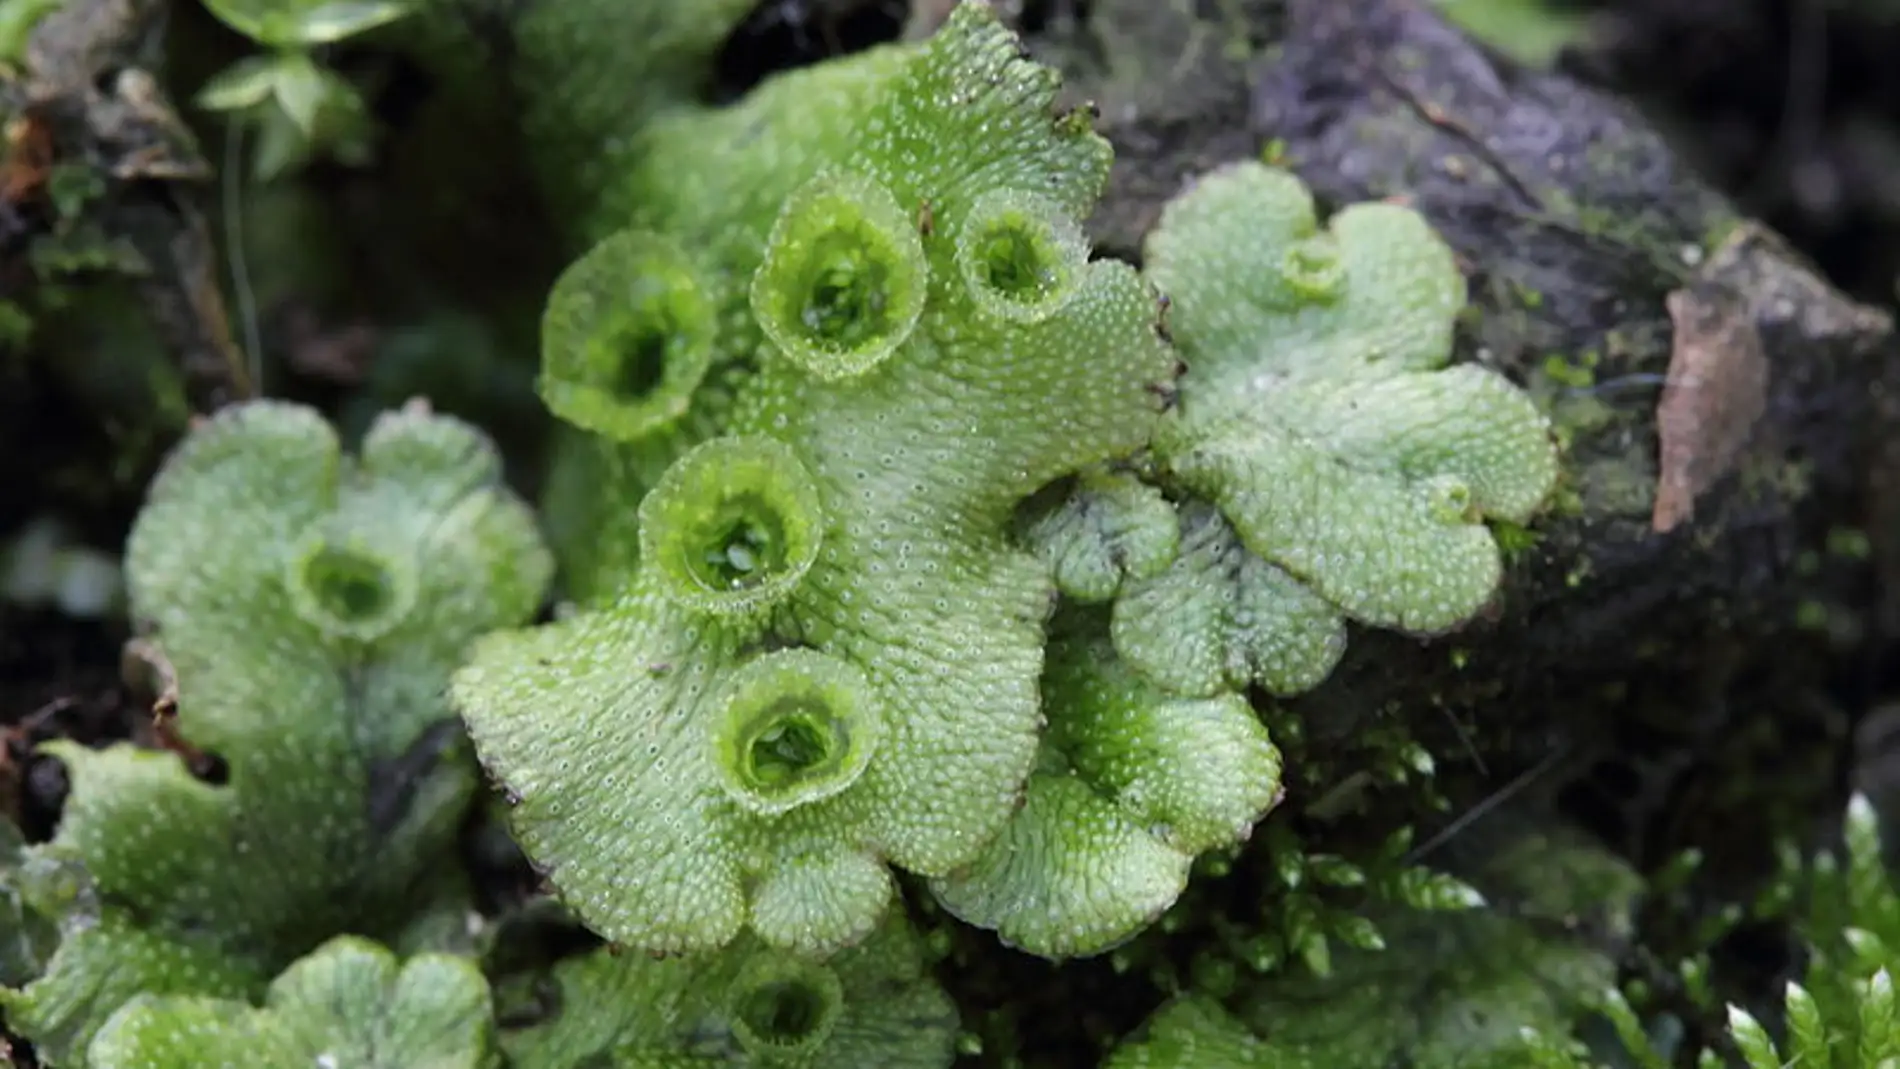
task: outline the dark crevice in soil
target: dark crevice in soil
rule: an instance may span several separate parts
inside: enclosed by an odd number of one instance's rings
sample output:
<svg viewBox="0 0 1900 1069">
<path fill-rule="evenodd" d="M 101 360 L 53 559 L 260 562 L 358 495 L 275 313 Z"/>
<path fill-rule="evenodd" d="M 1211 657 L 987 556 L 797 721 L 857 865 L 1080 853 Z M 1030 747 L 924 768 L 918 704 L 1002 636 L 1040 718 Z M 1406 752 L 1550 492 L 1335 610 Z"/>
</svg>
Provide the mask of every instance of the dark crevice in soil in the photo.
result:
<svg viewBox="0 0 1900 1069">
<path fill-rule="evenodd" d="M 1023 33 L 1031 35 L 1041 34 L 1059 22 L 1066 21 L 1079 26 L 1087 21 L 1093 5 L 1089 0 L 1025 0 L 1017 24 Z"/>
<path fill-rule="evenodd" d="M 716 57 L 711 98 L 720 104 L 733 101 L 775 73 L 807 66 L 829 58 L 854 53 L 896 39 L 903 31 L 909 6 L 907 0 L 762 0 L 731 34 Z"/>
<path fill-rule="evenodd" d="M 66 791 L 65 770 L 56 759 L 34 753 L 34 747 L 50 738 L 67 738 L 92 746 L 131 736 L 137 709 L 120 682 L 119 657 L 125 634 L 119 623 L 75 620 L 54 611 L 0 606 L 0 740 L 0 804 L 17 820 L 31 842 L 51 838 Z"/>
<path fill-rule="evenodd" d="M 0 1022 L 0 1058 L 6 1059 L 5 1064 L 14 1069 L 38 1069 L 40 1064 L 31 1044 L 14 1036 Z"/>
<path fill-rule="evenodd" d="M 119 680 L 119 652 L 125 637 L 121 626 L 110 622 L 74 620 L 58 612 L 0 605 L 0 804 L 5 818 L 14 820 L 30 843 L 50 840 L 57 825 L 67 785 L 65 768 L 58 760 L 32 752 L 39 743 L 54 738 L 70 738 L 93 746 L 129 736 L 134 722 L 129 701 Z M 0 1019 L 0 1063 L 19 1069 L 31 1069 L 40 1065 L 31 1045 L 9 1033 Z"/>
</svg>

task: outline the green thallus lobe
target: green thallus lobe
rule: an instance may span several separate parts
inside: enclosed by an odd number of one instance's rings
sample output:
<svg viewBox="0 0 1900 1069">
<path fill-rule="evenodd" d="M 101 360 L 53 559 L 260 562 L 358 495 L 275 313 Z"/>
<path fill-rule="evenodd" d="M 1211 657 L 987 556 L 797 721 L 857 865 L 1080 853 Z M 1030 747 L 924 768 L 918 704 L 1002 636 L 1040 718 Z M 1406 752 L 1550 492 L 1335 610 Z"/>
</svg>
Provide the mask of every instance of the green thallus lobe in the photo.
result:
<svg viewBox="0 0 1900 1069">
<path fill-rule="evenodd" d="M 262 400 L 227 407 L 185 436 L 155 480 L 127 541 L 126 562 L 130 611 L 175 683 L 179 728 L 191 746 L 220 755 L 230 775 L 217 785 L 196 778 L 176 754 L 123 743 L 96 749 L 63 742 L 48 749 L 65 763 L 72 786 L 54 840 L 33 848 L 29 870 L 46 872 L 44 907 L 60 924 L 63 940 L 42 975 L 20 989 L 0 989 L 9 1027 L 30 1037 L 50 1064 L 87 1067 L 91 1037 L 134 995 L 255 998 L 273 976 L 338 931 L 389 932 L 415 913 L 423 894 L 452 901 L 460 889 L 445 863 L 479 783 L 469 756 L 454 745 L 445 685 L 471 638 L 496 626 L 519 626 L 537 609 L 552 567 L 529 510 L 503 486 L 499 456 L 475 428 L 415 406 L 379 416 L 351 456 L 316 411 Z M 154 1042 L 170 1043 L 196 1010 L 147 1017 Z M 113 1064 L 166 1065 L 140 1052 Z M 406 779 L 402 793 L 386 789 L 397 767 Z"/>
<path fill-rule="evenodd" d="M 1194 855 L 1240 838 L 1278 798 L 1279 756 L 1241 695 L 1250 685 L 1292 695 L 1323 681 L 1344 649 L 1346 620 L 1430 633 L 1458 626 L 1493 597 L 1502 568 L 1488 520 L 1528 520 L 1556 477 L 1555 451 L 1536 407 L 1495 374 L 1449 364 L 1452 322 L 1465 296 L 1452 256 L 1417 214 L 1389 204 L 1351 207 L 1322 227 L 1298 181 L 1260 166 L 1221 170 L 1169 206 L 1146 251 L 1152 285 L 1123 263 L 1090 260 L 1080 225 L 1107 176 L 1108 148 L 1074 114 L 1050 120 L 1056 76 L 1027 61 L 984 5 L 963 4 L 936 37 L 772 79 L 731 109 L 682 112 L 654 124 L 628 182 L 644 212 L 628 248 L 687 250 L 711 339 L 678 350 L 714 353 L 683 419 L 638 447 L 642 466 L 638 561 L 589 585 L 619 592 L 604 605 L 543 629 L 486 638 L 453 688 L 485 763 L 516 795 L 516 833 L 584 920 L 614 941 L 661 951 L 713 950 L 750 929 L 769 945 L 826 954 L 865 936 L 891 898 L 890 864 L 923 875 L 955 911 L 1040 954 L 1095 953 L 1132 933 L 1177 896 Z M 1077 638 L 1093 659 L 1079 668 L 1052 648 L 1046 620 L 1055 591 L 1107 603 Z M 1035 557 L 1009 538 L 1022 500 L 1071 475 L 1073 491 L 1019 529 Z M 1178 356 L 1159 340 L 1157 288 L 1169 294 Z"/>
<path fill-rule="evenodd" d="M 1036 758 L 1044 620 L 1053 594 L 1046 572 L 1005 537 L 1016 503 L 1053 479 L 1134 451 L 1149 439 L 1174 362 L 1156 335 L 1157 296 L 1127 264 L 1086 261 L 1075 224 L 1106 180 L 1108 145 L 1072 116 L 1052 118 L 1055 76 L 1026 60 L 987 8 L 966 4 L 931 42 L 871 53 L 767 83 L 734 109 L 702 114 L 666 148 L 670 178 L 648 189 L 646 225 L 703 254 L 721 297 L 719 349 L 753 349 L 708 442 L 680 456 L 641 505 L 641 555 L 611 604 L 540 630 L 486 638 L 453 689 L 486 765 L 521 799 L 512 814 L 520 840 L 589 925 L 617 942 L 662 951 L 710 950 L 750 929 L 769 944 L 823 954 L 865 937 L 891 901 L 890 864 L 931 876 L 971 862 L 1011 817 Z M 692 199 L 738 173 L 756 185 L 719 213 Z M 1035 309 L 1030 317 L 1003 315 L 1003 301 Z M 729 449 L 745 463 L 705 460 Z"/>
<path fill-rule="evenodd" d="M 1168 206 L 1146 244 L 1148 271 L 1174 302 L 1169 326 L 1190 369 L 1181 382 L 1179 406 L 1156 436 L 1157 458 L 1179 488 L 1215 504 L 1247 551 L 1281 569 L 1353 620 L 1429 635 L 1460 626 L 1485 606 L 1499 585 L 1503 561 L 1486 521 L 1528 522 L 1549 495 L 1560 469 L 1548 422 L 1531 399 L 1502 376 L 1477 365 L 1449 366 L 1455 322 L 1466 288 L 1450 250 L 1417 212 L 1386 202 L 1348 206 L 1321 227 L 1310 194 L 1291 175 L 1248 162 L 1216 171 Z"/>
<path fill-rule="evenodd" d="M 765 947 L 747 937 L 716 953 L 658 959 L 603 950 L 559 961 L 546 976 L 524 978 L 539 1000 L 550 988 L 558 994 L 559 1013 L 535 1025 L 503 1035 L 513 1065 L 541 1069 L 578 1069 L 606 1065 L 651 1066 L 737 1064 L 803 1069 L 874 1066 L 884 1069 L 943 1069 L 951 1063 L 957 1028 L 956 1010 L 930 976 L 920 939 L 895 917 L 867 935 L 861 943 L 821 962 Z"/>
</svg>

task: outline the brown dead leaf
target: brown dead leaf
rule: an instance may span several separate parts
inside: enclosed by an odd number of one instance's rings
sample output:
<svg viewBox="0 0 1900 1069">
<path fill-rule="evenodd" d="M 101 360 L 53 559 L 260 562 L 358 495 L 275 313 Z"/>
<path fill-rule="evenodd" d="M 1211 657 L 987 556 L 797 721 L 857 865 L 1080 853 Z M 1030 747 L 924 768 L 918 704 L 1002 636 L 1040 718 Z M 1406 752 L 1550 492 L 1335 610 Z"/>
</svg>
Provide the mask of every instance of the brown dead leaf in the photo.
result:
<svg viewBox="0 0 1900 1069">
<path fill-rule="evenodd" d="M 1693 517 L 1695 500 L 1732 469 L 1766 407 L 1769 362 L 1749 302 L 1723 286 L 1700 284 L 1671 292 L 1665 300 L 1675 330 L 1671 358 L 1657 413 L 1660 442 L 1660 467 L 1651 524 L 1657 533 L 1667 532 Z"/>
<path fill-rule="evenodd" d="M 39 115 L 29 111 L 14 118 L 4 129 L 4 155 L 0 157 L 0 200 L 9 205 L 20 205 L 39 196 L 49 176 L 54 160 L 51 130 Z"/>
<path fill-rule="evenodd" d="M 307 303 L 293 299 L 286 302 L 277 317 L 283 337 L 282 346 L 288 365 L 298 373 L 321 381 L 351 387 L 359 386 L 367 380 L 375 355 L 380 333 L 372 325 L 361 320 L 345 323 L 328 323 L 317 310 Z"/>
</svg>

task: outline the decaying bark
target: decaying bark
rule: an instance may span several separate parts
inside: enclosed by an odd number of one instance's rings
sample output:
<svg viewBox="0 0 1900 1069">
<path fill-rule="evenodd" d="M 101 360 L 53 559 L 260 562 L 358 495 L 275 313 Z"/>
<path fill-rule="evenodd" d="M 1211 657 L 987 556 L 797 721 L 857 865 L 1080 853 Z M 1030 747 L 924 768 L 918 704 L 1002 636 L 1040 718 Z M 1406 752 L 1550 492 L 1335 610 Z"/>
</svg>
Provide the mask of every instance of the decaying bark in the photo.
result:
<svg viewBox="0 0 1900 1069">
<path fill-rule="evenodd" d="M 1870 547 L 1881 550 L 1865 494 L 1876 446 L 1894 424 L 1876 411 L 1896 349 L 1888 315 L 1845 299 L 1773 234 L 1747 221 L 1678 162 L 1657 134 L 1627 105 L 1561 77 L 1515 69 L 1451 29 L 1423 0 L 1258 0 L 1196 5 L 1116 0 L 1096 4 L 1086 24 L 1044 36 L 1040 51 L 1071 71 L 1071 92 L 1097 101 L 1119 165 L 1094 229 L 1109 249 L 1132 256 L 1163 202 L 1207 166 L 1265 151 L 1298 172 L 1326 205 L 1399 197 L 1429 215 L 1467 267 L 1473 305 L 1462 332 L 1461 357 L 1494 366 L 1548 401 L 1566 445 L 1566 485 L 1534 548 L 1516 556 L 1493 617 L 1430 645 L 1383 633 L 1359 633 L 1335 678 L 1297 704 L 1306 720 L 1343 741 L 1381 715 L 1400 715 L 1446 761 L 1465 755 L 1488 767 L 1473 788 L 1489 789 L 1523 768 L 1544 771 L 1534 787 L 1647 863 L 1693 840 L 1710 853 L 1709 879 L 1730 883 L 1763 873 L 1773 838 L 1840 809 L 1858 669 L 1875 645 Z"/>
<path fill-rule="evenodd" d="M 160 56 L 167 6 L 162 0 L 79 0 L 54 9 L 36 24 L 18 70 L 0 72 L 0 114 L 7 117 L 4 158 L 0 165 L 0 295 L 19 297 L 38 281 L 26 253 L 32 238 L 59 223 L 48 187 L 54 168 L 73 164 L 91 173 L 104 192 L 83 208 L 84 219 L 111 249 L 116 268 L 135 277 L 140 297 L 180 369 L 192 410 L 204 413 L 253 392 L 246 360 L 233 340 L 219 280 L 219 261 L 201 203 L 213 174 L 153 73 Z"/>
</svg>

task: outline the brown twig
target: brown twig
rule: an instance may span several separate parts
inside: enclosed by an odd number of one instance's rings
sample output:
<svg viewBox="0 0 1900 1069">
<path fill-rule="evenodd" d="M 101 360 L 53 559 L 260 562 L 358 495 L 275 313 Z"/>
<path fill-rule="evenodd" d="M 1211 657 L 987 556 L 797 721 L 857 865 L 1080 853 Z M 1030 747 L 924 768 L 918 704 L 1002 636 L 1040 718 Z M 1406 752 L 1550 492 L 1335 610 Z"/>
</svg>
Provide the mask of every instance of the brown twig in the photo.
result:
<svg viewBox="0 0 1900 1069">
<path fill-rule="evenodd" d="M 222 762 L 213 754 L 198 747 L 185 737 L 179 727 L 179 692 L 175 671 L 161 649 L 153 642 L 135 638 L 126 644 L 122 665 L 130 682 L 135 668 L 143 668 L 156 678 L 158 692 L 151 706 L 152 741 L 159 748 L 177 755 L 193 775 L 201 779 L 216 779 Z"/>
</svg>

